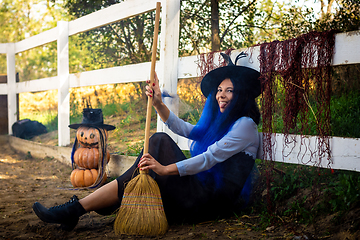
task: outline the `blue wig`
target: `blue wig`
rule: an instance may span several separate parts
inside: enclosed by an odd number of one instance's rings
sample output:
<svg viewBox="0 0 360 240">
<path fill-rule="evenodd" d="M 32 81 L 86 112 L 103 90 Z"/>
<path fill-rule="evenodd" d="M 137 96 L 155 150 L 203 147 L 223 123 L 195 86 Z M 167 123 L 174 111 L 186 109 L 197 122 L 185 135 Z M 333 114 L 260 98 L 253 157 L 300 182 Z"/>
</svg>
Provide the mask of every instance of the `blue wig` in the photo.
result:
<svg viewBox="0 0 360 240">
<path fill-rule="evenodd" d="M 255 100 L 248 97 L 248 95 L 242 87 L 235 81 L 231 80 L 234 86 L 233 97 L 229 105 L 222 114 L 221 114 L 216 98 L 216 92 L 217 88 L 215 89 L 209 94 L 204 106 L 202 114 L 198 122 L 190 133 L 189 138 L 194 140 L 190 148 L 190 152 L 193 157 L 206 151 L 209 146 L 219 140 L 230 130 L 233 125 L 240 117 L 247 116 L 253 117 L 249 113 L 252 107 L 256 106 Z M 258 122 L 255 118 L 254 122 Z"/>
<path fill-rule="evenodd" d="M 231 79 L 234 87 L 233 93 L 233 97 L 229 105 L 222 114 L 221 114 L 216 97 L 217 88 L 212 90 L 207 99 L 201 116 L 198 122 L 190 133 L 189 138 L 194 140 L 190 147 L 190 152 L 193 157 L 206 151 L 208 147 L 226 135 L 236 121 L 243 116 L 249 116 L 258 124 L 260 115 L 254 98 L 249 97 L 246 91 L 238 82 Z M 201 182 L 205 185 L 210 181 L 214 181 L 216 188 L 222 188 L 222 177 L 223 171 L 218 167 L 222 167 L 217 165 L 206 171 L 197 174 L 197 176 Z M 242 194 L 246 196 L 251 191 L 251 187 L 247 183 Z"/>
</svg>

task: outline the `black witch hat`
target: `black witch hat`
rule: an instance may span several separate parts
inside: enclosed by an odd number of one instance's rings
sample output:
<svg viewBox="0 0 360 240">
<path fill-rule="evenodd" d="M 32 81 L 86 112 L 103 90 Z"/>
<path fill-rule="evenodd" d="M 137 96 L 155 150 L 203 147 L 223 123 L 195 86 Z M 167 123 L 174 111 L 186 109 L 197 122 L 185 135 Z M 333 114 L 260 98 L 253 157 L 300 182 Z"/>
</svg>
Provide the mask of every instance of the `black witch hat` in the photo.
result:
<svg viewBox="0 0 360 240">
<path fill-rule="evenodd" d="M 241 66 L 236 65 L 237 61 L 241 58 L 248 55 L 242 51 L 235 59 L 235 64 L 231 60 L 230 56 L 223 53 L 220 53 L 225 60 L 227 66 L 217 68 L 213 70 L 206 74 L 202 80 L 201 85 L 201 90 L 206 98 L 210 93 L 216 89 L 223 80 L 229 78 L 233 81 L 240 83 L 241 87 L 245 88 L 248 93 L 254 98 L 258 97 L 261 93 L 261 86 L 259 78 L 260 74 L 259 72 L 249 67 Z"/>
<path fill-rule="evenodd" d="M 93 127 L 102 128 L 109 131 L 115 129 L 115 126 L 109 125 L 103 123 L 103 117 L 102 110 L 100 109 L 84 108 L 83 111 L 83 118 L 82 123 L 74 124 L 69 125 L 70 128 L 75 129 L 79 128 L 80 126 L 84 126 Z"/>
</svg>

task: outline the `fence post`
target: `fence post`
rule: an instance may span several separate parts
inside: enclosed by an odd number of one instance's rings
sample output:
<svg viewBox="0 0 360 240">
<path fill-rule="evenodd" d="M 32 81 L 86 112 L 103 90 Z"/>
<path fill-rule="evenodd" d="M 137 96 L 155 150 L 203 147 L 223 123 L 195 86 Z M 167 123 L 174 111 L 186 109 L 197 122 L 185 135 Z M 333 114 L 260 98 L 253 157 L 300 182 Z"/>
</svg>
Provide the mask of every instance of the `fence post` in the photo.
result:
<svg viewBox="0 0 360 240">
<path fill-rule="evenodd" d="M 9 135 L 13 134 L 12 131 L 12 125 L 18 120 L 17 117 L 18 108 L 17 110 L 16 85 L 16 79 L 15 58 L 15 43 L 7 43 L 7 56 L 6 54 L 7 60 L 7 92 L 8 114 L 8 129 Z"/>
<path fill-rule="evenodd" d="M 165 98 L 164 102 L 169 108 L 172 111 L 177 115 L 178 111 L 179 100 L 177 97 L 178 64 L 179 33 L 180 13 L 180 1 L 164 0 L 162 3 L 162 19 L 161 24 L 160 47 L 160 57 L 159 68 L 163 71 L 158 73 L 158 75 L 160 82 L 160 87 L 163 91 L 167 91 L 171 96 L 176 96 L 176 98 Z M 157 131 L 167 132 L 176 142 L 176 137 L 163 123 L 158 116 L 157 125 Z"/>
<path fill-rule="evenodd" d="M 65 146 L 70 144 L 70 130 L 68 126 L 70 123 L 70 108 L 69 103 L 70 99 L 69 88 L 69 52 L 68 41 L 69 29 L 67 21 L 60 21 L 57 23 L 59 32 L 58 31 L 57 50 L 57 65 L 58 89 L 58 146 Z"/>
</svg>

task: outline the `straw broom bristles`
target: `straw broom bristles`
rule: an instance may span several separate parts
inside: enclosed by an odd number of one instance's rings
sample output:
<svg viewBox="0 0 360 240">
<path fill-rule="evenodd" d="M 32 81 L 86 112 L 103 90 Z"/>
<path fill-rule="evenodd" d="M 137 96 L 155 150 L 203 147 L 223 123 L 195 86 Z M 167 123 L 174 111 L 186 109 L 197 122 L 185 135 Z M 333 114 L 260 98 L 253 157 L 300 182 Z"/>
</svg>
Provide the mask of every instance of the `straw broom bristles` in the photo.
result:
<svg viewBox="0 0 360 240">
<path fill-rule="evenodd" d="M 128 182 L 124 190 L 123 198 L 114 225 L 115 233 L 119 234 L 153 236 L 164 234 L 168 230 L 168 225 L 162 202 L 161 195 L 158 185 L 154 179 L 149 176 L 148 171 L 144 171 L 140 170 L 140 174 Z M 156 6 L 156 12 L 152 56 L 150 78 L 151 85 L 154 82 L 156 57 L 160 10 L 160 2 L 158 2 Z M 152 104 L 152 98 L 148 96 L 147 113 L 146 117 L 145 136 L 144 147 L 143 154 L 148 153 L 151 116 Z"/>
<path fill-rule="evenodd" d="M 115 233 L 118 234 L 136 235 L 153 236 L 165 234 L 168 228 L 168 225 L 162 202 L 160 190 L 155 180 L 148 174 L 140 170 L 140 174 L 134 178 L 127 184 L 123 197 L 122 202 L 115 221 Z"/>
</svg>

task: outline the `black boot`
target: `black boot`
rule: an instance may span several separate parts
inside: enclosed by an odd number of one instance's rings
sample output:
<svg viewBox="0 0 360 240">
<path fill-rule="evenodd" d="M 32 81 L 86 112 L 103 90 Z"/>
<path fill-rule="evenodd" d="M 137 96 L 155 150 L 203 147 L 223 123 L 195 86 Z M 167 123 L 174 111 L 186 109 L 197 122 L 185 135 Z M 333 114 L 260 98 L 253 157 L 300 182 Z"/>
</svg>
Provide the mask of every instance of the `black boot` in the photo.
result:
<svg viewBox="0 0 360 240">
<path fill-rule="evenodd" d="M 44 206 L 37 202 L 33 203 L 33 209 L 37 216 L 43 221 L 49 223 L 56 223 L 61 224 L 61 228 L 64 230 L 69 231 L 73 230 L 77 224 L 80 216 L 86 213 L 86 211 L 78 201 L 78 198 L 75 194 L 68 203 L 52 207 L 48 209 L 44 207 Z"/>
</svg>

